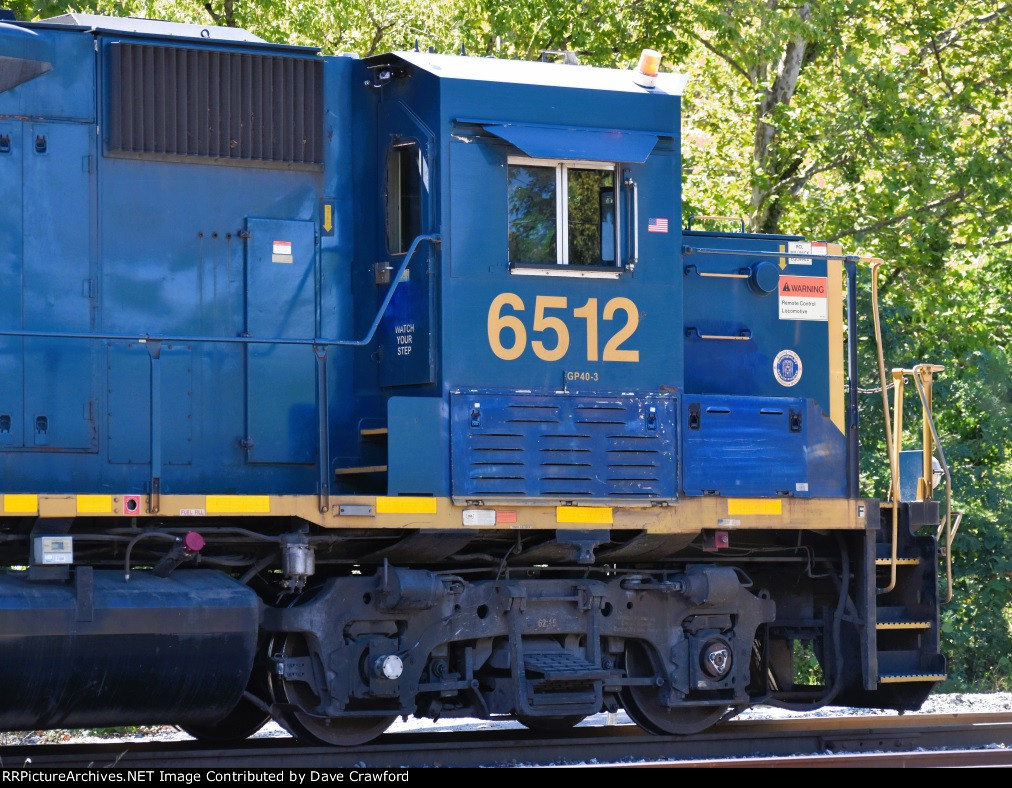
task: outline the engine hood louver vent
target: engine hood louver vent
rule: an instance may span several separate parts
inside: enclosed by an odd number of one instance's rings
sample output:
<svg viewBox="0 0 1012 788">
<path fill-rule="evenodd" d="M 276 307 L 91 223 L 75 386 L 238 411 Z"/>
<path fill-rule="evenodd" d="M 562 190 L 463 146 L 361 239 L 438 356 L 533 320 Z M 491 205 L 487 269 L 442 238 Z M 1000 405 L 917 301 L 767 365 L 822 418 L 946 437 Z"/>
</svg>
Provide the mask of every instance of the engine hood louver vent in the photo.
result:
<svg viewBox="0 0 1012 788">
<path fill-rule="evenodd" d="M 490 498 L 520 496 L 559 499 L 609 498 L 634 499 L 674 498 L 676 489 L 675 466 L 675 398 L 671 395 L 544 395 L 469 391 L 455 393 L 451 398 L 453 496 L 460 498 Z"/>
</svg>

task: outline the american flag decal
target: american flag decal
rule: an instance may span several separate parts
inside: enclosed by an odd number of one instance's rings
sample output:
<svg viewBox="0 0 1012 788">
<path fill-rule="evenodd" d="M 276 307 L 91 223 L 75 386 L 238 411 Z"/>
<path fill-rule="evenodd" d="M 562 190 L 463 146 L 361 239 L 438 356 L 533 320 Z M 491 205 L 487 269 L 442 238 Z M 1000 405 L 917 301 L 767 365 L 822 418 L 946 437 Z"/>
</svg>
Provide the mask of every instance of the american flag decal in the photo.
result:
<svg viewBox="0 0 1012 788">
<path fill-rule="evenodd" d="M 668 231 L 668 218 L 650 218 L 648 222 L 648 232 L 667 233 Z"/>
</svg>

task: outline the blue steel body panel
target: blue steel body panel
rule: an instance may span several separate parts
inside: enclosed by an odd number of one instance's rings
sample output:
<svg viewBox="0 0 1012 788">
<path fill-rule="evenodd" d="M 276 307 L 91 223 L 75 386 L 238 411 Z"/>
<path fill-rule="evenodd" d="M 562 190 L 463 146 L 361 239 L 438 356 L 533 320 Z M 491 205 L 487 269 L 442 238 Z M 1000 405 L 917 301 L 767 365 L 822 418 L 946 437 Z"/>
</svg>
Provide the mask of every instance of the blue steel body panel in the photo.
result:
<svg viewBox="0 0 1012 788">
<path fill-rule="evenodd" d="M 918 501 L 918 482 L 923 474 L 923 450 L 902 450 L 898 454 L 900 485 L 900 501 Z"/>
<path fill-rule="evenodd" d="M 492 498 L 501 497 L 571 499 L 585 498 L 674 499 L 676 488 L 675 467 L 677 399 L 671 394 L 528 394 L 481 391 L 452 392 L 450 403 L 450 430 L 453 473 L 452 488 L 454 497 Z"/>
<path fill-rule="evenodd" d="M 692 232 L 683 235 L 687 250 L 717 250 L 723 253 L 686 252 L 682 257 L 685 286 L 685 390 L 690 393 L 771 396 L 810 397 L 829 411 L 828 321 L 824 320 L 798 320 L 780 319 L 778 291 L 761 292 L 750 280 L 701 276 L 706 273 L 736 274 L 757 271 L 767 274 L 771 265 L 777 278 L 781 275 L 826 279 L 826 261 L 817 258 L 804 264 L 789 264 L 790 255 L 774 256 L 791 241 L 800 240 L 797 236 L 765 236 L 737 233 Z M 774 360 L 784 350 L 796 352 L 802 364 L 801 378 L 788 387 L 778 382 L 774 372 Z M 737 336 L 748 331 L 748 340 L 704 339 L 700 335 Z"/>
<path fill-rule="evenodd" d="M 808 426 L 808 441 L 803 450 L 807 462 L 809 481 L 809 492 L 814 497 L 847 497 L 847 454 L 846 437 L 831 420 L 821 406 L 812 399 L 806 399 L 806 419 Z"/>
<path fill-rule="evenodd" d="M 507 252 L 506 159 L 519 151 L 486 139 L 466 143 L 453 137 L 449 152 L 449 242 L 443 253 L 449 255 L 449 276 L 444 283 L 444 299 L 454 307 L 445 309 L 444 354 L 446 384 L 500 387 L 511 380 L 523 380 L 525 389 L 595 391 L 656 388 L 660 385 L 681 386 L 682 343 L 669 334 L 671 323 L 681 321 L 681 278 L 675 263 L 679 245 L 680 203 L 678 185 L 679 157 L 671 142 L 657 148 L 644 165 L 622 166 L 639 185 L 639 260 L 634 270 L 621 270 L 615 279 L 521 274 L 510 270 Z M 544 304 L 562 303 L 546 299 L 566 298 L 565 306 L 547 306 L 543 314 L 564 321 L 570 343 L 559 361 L 546 361 L 536 354 L 534 341 L 551 350 L 559 343 L 557 332 L 536 327 L 539 297 Z M 527 335 L 517 359 L 498 357 L 490 343 L 490 329 L 507 349 L 518 340 L 509 329 L 496 332 L 496 317 L 518 316 Z M 653 216 L 668 218 L 669 233 L 647 233 L 647 219 Z M 623 219 L 625 248 L 631 250 L 631 212 L 626 201 Z M 491 305 L 504 292 L 515 295 L 518 306 L 507 306 L 496 312 Z M 631 333 L 615 342 L 620 354 L 609 354 L 609 343 L 626 330 Z M 593 318 L 577 316 L 580 309 L 591 309 Z M 558 274 L 560 266 L 546 266 L 549 274 Z M 596 342 L 588 325 L 596 327 Z M 475 206 L 481 206 L 480 216 L 475 217 Z"/>
<path fill-rule="evenodd" d="M 389 449 L 388 491 L 389 495 L 450 495 L 450 425 L 448 404 L 444 399 L 433 397 L 392 397 L 389 401 Z"/>
<path fill-rule="evenodd" d="M 0 27 L 0 50 L 5 58 L 9 58 L 13 61 L 24 61 L 30 66 L 23 68 L 19 65 L 17 78 L 10 81 L 19 83 L 51 69 L 54 55 L 52 41 L 49 37 L 23 27 L 2 23 Z"/>
<path fill-rule="evenodd" d="M 7 284 L 0 288 L 0 325 L 7 327 L 20 327 L 22 323 L 21 309 L 23 264 L 23 213 L 21 200 L 7 199 L 0 201 L 0 281 Z M 0 379 L 5 383 L 0 388 L 0 447 L 22 447 L 24 434 L 23 397 L 23 338 L 12 337 L 0 337 Z M 22 190 L 22 124 L 16 120 L 0 119 L 0 137 L 6 138 L 6 145 L 0 155 L 0 180 L 9 194 L 20 194 Z"/>
<path fill-rule="evenodd" d="M 108 462 L 112 464 L 142 464 L 147 467 L 151 460 L 151 362 L 146 344 L 106 342 L 108 393 L 106 415 L 108 430 Z M 162 438 L 162 461 L 168 465 L 191 465 L 193 461 L 193 345 L 166 343 L 161 347 L 162 385 L 161 410 L 156 422 L 164 427 Z"/>
<path fill-rule="evenodd" d="M 843 436 L 810 400 L 799 398 L 713 395 L 705 396 L 686 394 L 682 402 L 682 457 L 684 494 L 688 496 L 715 494 L 726 496 L 790 496 L 803 498 L 844 495 L 846 447 Z"/>
<path fill-rule="evenodd" d="M 317 336 L 316 303 L 317 279 L 315 223 L 310 221 L 293 221 L 249 218 L 246 225 L 248 230 L 246 268 L 247 332 L 252 337 L 300 339 Z M 250 462 L 308 463 L 316 460 L 316 392 L 313 348 L 305 345 L 254 345 L 246 347 L 247 432 Z"/>
<path fill-rule="evenodd" d="M 23 182 L 24 218 L 22 296 L 23 326 L 26 330 L 88 332 L 92 327 L 93 252 L 91 247 L 94 207 L 94 130 L 88 123 L 25 123 L 23 153 Z M 24 339 L 25 445 L 29 447 L 95 451 L 98 441 L 96 419 L 98 389 L 96 378 L 100 348 L 94 343 L 30 338 Z"/>
</svg>

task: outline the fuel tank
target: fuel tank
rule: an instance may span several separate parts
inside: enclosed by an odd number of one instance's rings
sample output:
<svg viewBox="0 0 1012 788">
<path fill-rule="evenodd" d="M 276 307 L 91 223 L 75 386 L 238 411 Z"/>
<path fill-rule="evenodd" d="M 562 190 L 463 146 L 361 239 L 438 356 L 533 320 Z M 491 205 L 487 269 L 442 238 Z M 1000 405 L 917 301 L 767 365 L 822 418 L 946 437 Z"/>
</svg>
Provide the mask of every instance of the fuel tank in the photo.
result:
<svg viewBox="0 0 1012 788">
<path fill-rule="evenodd" d="M 127 581 L 122 571 L 84 569 L 69 583 L 30 582 L 25 572 L 12 571 L 0 577 L 0 699 L 0 729 L 13 730 L 115 726 L 142 724 L 211 724 L 221 719 L 237 704 L 248 682 L 256 650 L 260 600 L 252 590 L 222 573 L 211 570 L 186 570 L 162 579 L 144 571 L 134 572 Z"/>
</svg>

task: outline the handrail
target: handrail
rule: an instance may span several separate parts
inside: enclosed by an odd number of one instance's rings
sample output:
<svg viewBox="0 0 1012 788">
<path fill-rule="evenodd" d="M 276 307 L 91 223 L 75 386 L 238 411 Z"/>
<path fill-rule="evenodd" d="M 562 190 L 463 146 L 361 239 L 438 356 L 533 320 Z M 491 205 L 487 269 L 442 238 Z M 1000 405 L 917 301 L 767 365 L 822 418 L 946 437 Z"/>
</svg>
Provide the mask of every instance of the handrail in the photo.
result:
<svg viewBox="0 0 1012 788">
<path fill-rule="evenodd" d="M 807 259 L 815 261 L 837 260 L 841 261 L 856 260 L 859 259 L 851 255 L 823 253 L 809 253 L 794 251 L 781 251 L 771 252 L 742 249 L 727 249 L 712 247 L 693 246 L 683 243 L 682 250 L 683 255 L 697 254 L 702 255 L 737 256 L 753 259 L 758 258 L 779 259 L 789 257 Z M 869 258 L 859 258 L 863 262 L 867 262 Z"/>
<path fill-rule="evenodd" d="M 146 334 L 118 334 L 87 332 L 58 332 L 15 330 L 0 330 L 0 336 L 35 338 L 60 338 L 135 341 L 141 343 L 169 342 L 194 343 L 216 343 L 254 345 L 349 346 L 360 347 L 368 345 L 372 340 L 406 268 L 421 242 L 428 241 L 434 244 L 441 244 L 441 236 L 437 234 L 418 235 L 410 245 L 398 269 L 365 337 L 361 339 L 305 338 L 301 339 L 277 337 L 267 338 L 243 336 L 205 336 Z"/>
<path fill-rule="evenodd" d="M 894 384 L 894 409 L 895 417 L 893 434 L 889 440 L 889 453 L 894 472 L 892 473 L 889 494 L 889 499 L 892 509 L 891 550 L 890 561 L 890 580 L 886 587 L 877 589 L 879 594 L 889 593 L 895 588 L 897 581 L 898 551 L 899 505 L 901 495 L 899 474 L 895 472 L 895 465 L 898 461 L 899 450 L 902 440 L 903 418 L 904 370 L 893 368 L 892 373 Z"/>
<path fill-rule="evenodd" d="M 898 477 L 898 458 L 893 449 L 891 438 L 891 423 L 887 390 L 878 298 L 878 268 L 883 264 L 883 260 L 876 258 L 871 258 L 871 302 L 879 371 L 887 449 L 889 454 L 890 470 L 890 497 Z"/>
<path fill-rule="evenodd" d="M 933 419 L 931 403 L 931 383 L 934 373 L 942 371 L 944 367 L 940 365 L 921 363 L 910 369 L 893 368 L 892 373 L 894 384 L 894 419 L 893 432 L 889 442 L 890 458 L 895 457 L 897 465 L 902 442 L 903 428 L 903 405 L 906 375 L 913 376 L 922 406 L 922 451 L 924 455 L 924 475 L 919 480 L 916 500 L 930 500 L 933 494 L 933 487 L 930 469 L 934 449 L 938 450 L 946 481 L 946 515 L 944 523 L 940 524 L 939 537 L 943 528 L 947 534 L 945 550 L 947 577 L 946 603 L 952 600 L 951 544 L 954 534 L 951 524 L 951 478 Z M 892 591 L 896 584 L 898 559 L 898 515 L 901 492 L 899 475 L 897 471 L 892 475 L 890 487 L 890 500 L 893 513 L 892 526 L 890 568 L 890 582 L 886 587 L 877 589 L 878 593 L 883 594 Z"/>
<path fill-rule="evenodd" d="M 736 273 L 714 272 L 700 271 L 697 266 L 691 264 L 684 267 L 684 274 L 688 276 L 693 274 L 700 277 L 725 278 L 734 279 L 749 279 L 751 274 L 747 272 L 743 273 Z"/>
<path fill-rule="evenodd" d="M 930 432 L 930 437 L 939 456 L 939 461 L 946 480 L 946 514 L 944 522 L 940 524 L 939 529 L 944 525 L 946 537 L 945 546 L 946 574 L 947 585 L 945 603 L 950 602 L 953 596 L 952 583 L 952 557 L 951 545 L 962 514 L 961 512 L 957 520 L 956 528 L 952 528 L 952 484 L 949 470 L 933 418 L 931 406 L 931 383 L 934 372 L 943 370 L 940 365 L 920 364 L 914 367 L 914 378 L 922 406 L 925 433 Z M 930 467 L 930 458 L 935 452 L 929 453 L 926 433 L 924 451 L 926 468 Z M 930 475 L 924 479 L 928 498 L 932 492 Z"/>
<path fill-rule="evenodd" d="M 726 221 L 735 222 L 740 224 L 740 233 L 745 234 L 745 219 L 740 217 L 709 215 L 693 215 L 688 217 L 686 229 L 691 232 L 693 221 L 697 219 L 704 221 Z"/>
<path fill-rule="evenodd" d="M 878 298 L 878 267 L 884 263 L 880 258 L 871 258 L 871 302 L 883 407 L 883 414 L 890 471 L 890 481 L 887 501 L 891 502 L 892 516 L 890 570 L 890 581 L 885 588 L 878 589 L 878 593 L 887 593 L 895 587 L 897 579 L 899 499 L 900 495 L 898 465 L 898 442 L 902 427 L 902 397 L 903 379 L 901 375 L 897 385 L 896 397 L 897 403 L 897 434 L 893 435 L 888 399 Z"/>
<path fill-rule="evenodd" d="M 635 181 L 627 173 L 623 184 L 631 189 L 632 211 L 632 229 L 631 233 L 633 241 L 633 251 L 629 266 L 632 270 L 638 263 L 639 253 L 639 233 L 638 210 L 638 187 Z"/>
<path fill-rule="evenodd" d="M 409 262 L 420 243 L 426 240 L 436 244 L 441 243 L 441 236 L 437 234 L 416 236 L 410 245 L 405 256 L 397 270 L 396 277 L 391 279 L 391 284 L 365 338 L 361 340 L 341 341 L 334 341 L 326 344 L 341 345 L 363 346 L 370 343 L 392 299 L 394 293 Z"/>
<path fill-rule="evenodd" d="M 951 544 L 962 513 L 958 515 L 956 528 L 952 528 L 951 478 L 933 419 L 930 389 L 933 373 L 942 371 L 944 367 L 931 364 L 917 364 L 911 370 L 893 369 L 895 429 L 891 423 L 887 390 L 878 299 L 878 269 L 884 262 L 879 258 L 865 258 L 871 265 L 871 299 L 887 448 L 890 466 L 890 481 L 888 497 L 892 510 L 891 552 L 890 559 L 890 581 L 886 587 L 877 589 L 879 593 L 887 593 L 895 588 L 897 579 L 899 502 L 901 494 L 898 464 L 903 432 L 903 401 L 905 376 L 909 374 L 914 379 L 922 406 L 922 448 L 924 456 L 923 475 L 917 493 L 926 501 L 932 497 L 933 489 L 931 465 L 932 445 L 937 448 L 946 481 L 946 517 L 939 527 L 936 539 L 940 538 L 944 529 L 946 535 L 945 550 L 947 582 L 946 603 L 952 600 L 952 575 Z"/>
<path fill-rule="evenodd" d="M 749 341 L 752 337 L 751 330 L 746 328 L 740 330 L 738 334 L 732 335 L 702 334 L 695 326 L 685 328 L 685 336 L 690 339 L 694 336 L 702 340 L 742 341 Z"/>
</svg>

